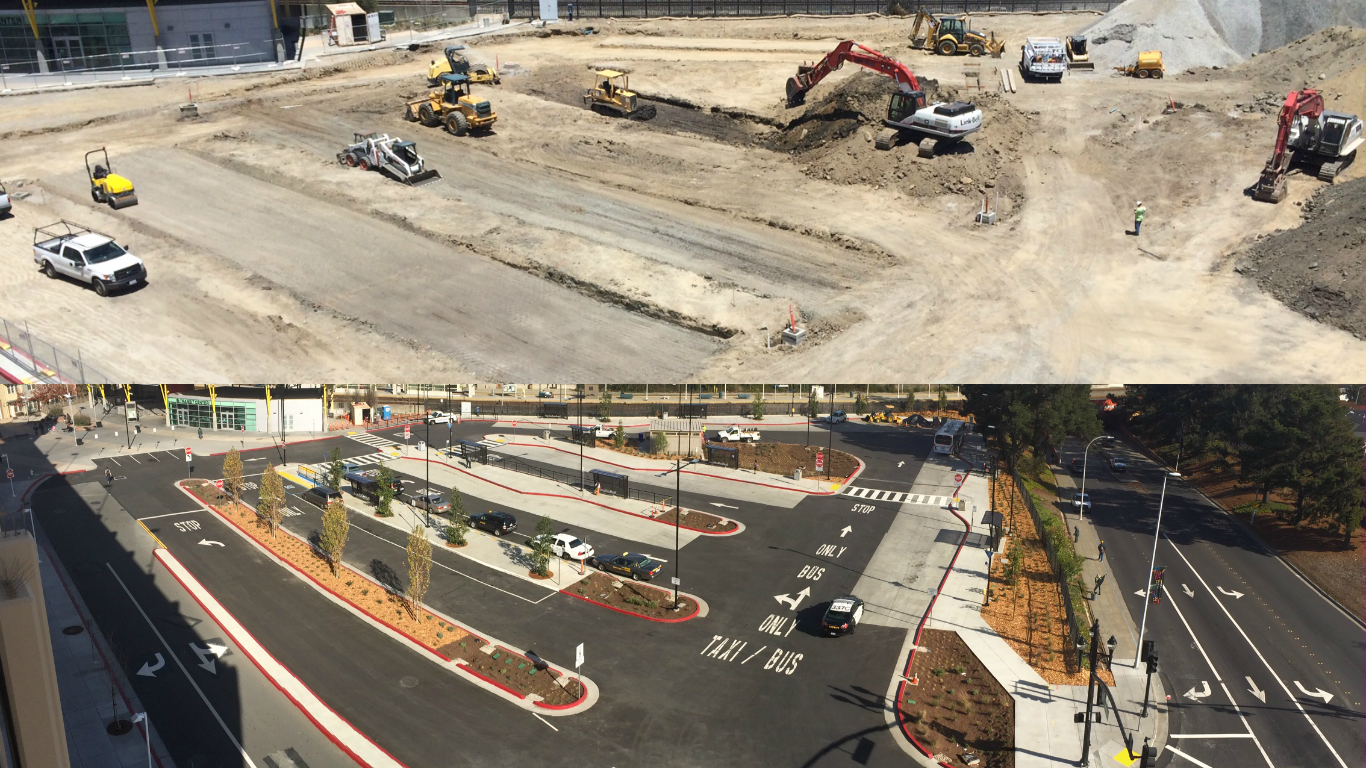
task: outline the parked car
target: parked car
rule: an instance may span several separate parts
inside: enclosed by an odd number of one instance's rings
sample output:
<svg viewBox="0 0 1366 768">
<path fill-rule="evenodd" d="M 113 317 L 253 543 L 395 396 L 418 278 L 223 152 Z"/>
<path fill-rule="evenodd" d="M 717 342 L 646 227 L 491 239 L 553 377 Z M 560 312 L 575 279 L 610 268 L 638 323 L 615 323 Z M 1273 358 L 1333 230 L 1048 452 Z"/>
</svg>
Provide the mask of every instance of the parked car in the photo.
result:
<svg viewBox="0 0 1366 768">
<path fill-rule="evenodd" d="M 662 564 L 650 559 L 645 555 L 628 552 L 618 556 L 609 556 L 602 558 L 593 557 L 590 564 L 602 571 L 630 577 L 634 580 L 642 580 L 649 581 L 661 570 Z"/>
<path fill-rule="evenodd" d="M 822 620 L 822 633 L 831 636 L 837 636 L 853 633 L 861 619 L 865 602 L 852 595 L 835 599 L 827 610 Z"/>
<path fill-rule="evenodd" d="M 841 410 L 836 410 L 826 418 L 829 423 L 839 423 L 847 420 L 847 416 L 845 412 Z"/>
<path fill-rule="evenodd" d="M 584 560 L 589 560 L 596 554 L 593 547 L 571 534 L 562 533 L 555 535 L 552 539 L 552 553 L 556 556 L 567 559 Z"/>
<path fill-rule="evenodd" d="M 543 389 L 538 392 L 537 395 L 538 398 L 551 398 L 555 397 L 554 393 Z"/>
<path fill-rule="evenodd" d="M 454 415 L 440 411 L 432 411 L 426 418 L 426 424 L 433 424 L 448 423 L 454 420 Z"/>
<path fill-rule="evenodd" d="M 589 429 L 595 438 L 610 439 L 615 435 L 615 430 L 611 426 L 603 424 L 598 424 Z"/>
<path fill-rule="evenodd" d="M 748 428 L 743 429 L 737 426 L 731 426 L 717 432 L 716 440 L 724 442 L 759 442 L 761 438 L 761 434 L 758 429 Z"/>
<path fill-rule="evenodd" d="M 416 494 L 410 497 L 409 502 L 414 508 L 421 509 L 436 514 L 443 514 L 450 511 L 450 504 L 439 493 L 431 492 L 432 493 Z"/>
<path fill-rule="evenodd" d="M 1109 460 L 1111 469 L 1116 472 L 1125 472 L 1127 469 L 1127 463 L 1123 458 L 1116 456 L 1111 456 Z"/>
<path fill-rule="evenodd" d="M 301 495 L 304 500 L 320 509 L 325 509 L 332 501 L 342 501 L 342 494 L 338 491 L 325 486 L 314 486 L 306 491 Z"/>
<path fill-rule="evenodd" d="M 1069 471 L 1073 473 L 1079 474 L 1083 472 L 1085 464 L 1083 459 L 1079 457 L 1075 457 L 1071 459 L 1069 466 Z"/>
<path fill-rule="evenodd" d="M 0 219 L 11 212 L 12 205 L 11 201 L 3 182 L 0 182 Z"/>
<path fill-rule="evenodd" d="M 134 287 L 146 281 L 147 271 L 143 262 L 111 237 L 65 221 L 61 221 L 55 224 L 34 229 L 33 260 L 49 278 L 69 277 L 92 286 L 99 296 L 106 297 L 114 290 Z"/>
<path fill-rule="evenodd" d="M 1076 508 L 1084 511 L 1091 509 L 1091 502 L 1089 498 L 1089 494 L 1078 492 L 1073 494 L 1072 501 L 1072 505 Z"/>
<path fill-rule="evenodd" d="M 511 514 L 500 511 L 490 511 L 482 513 L 477 513 L 469 517 L 470 526 L 492 533 L 496 536 L 501 536 L 516 529 L 517 525 L 516 518 Z"/>
</svg>

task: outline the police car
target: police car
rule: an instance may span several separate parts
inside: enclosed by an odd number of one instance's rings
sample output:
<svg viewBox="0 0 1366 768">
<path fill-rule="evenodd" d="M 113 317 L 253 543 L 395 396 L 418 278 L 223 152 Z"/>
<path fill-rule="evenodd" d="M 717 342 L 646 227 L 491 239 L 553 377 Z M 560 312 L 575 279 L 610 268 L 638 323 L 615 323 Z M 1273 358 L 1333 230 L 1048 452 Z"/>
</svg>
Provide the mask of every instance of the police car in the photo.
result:
<svg viewBox="0 0 1366 768">
<path fill-rule="evenodd" d="M 864 607 L 864 601 L 854 596 L 846 596 L 833 600 L 822 621 L 822 633 L 831 636 L 836 636 L 853 633 L 861 619 Z"/>
</svg>

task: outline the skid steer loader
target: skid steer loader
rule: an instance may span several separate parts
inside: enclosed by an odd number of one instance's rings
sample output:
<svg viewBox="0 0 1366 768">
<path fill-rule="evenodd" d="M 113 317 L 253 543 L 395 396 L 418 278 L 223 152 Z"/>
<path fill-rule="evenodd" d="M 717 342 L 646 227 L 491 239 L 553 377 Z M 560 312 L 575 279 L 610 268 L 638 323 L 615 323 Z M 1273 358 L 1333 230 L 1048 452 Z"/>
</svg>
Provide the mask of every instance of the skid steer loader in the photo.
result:
<svg viewBox="0 0 1366 768">
<path fill-rule="evenodd" d="M 105 147 L 85 153 L 85 161 L 90 182 L 92 199 L 97 203 L 107 204 L 114 210 L 137 205 L 138 201 L 133 184 L 129 179 L 114 173 Z M 97 162 L 91 167 L 91 155 L 101 154 L 103 163 Z"/>
<path fill-rule="evenodd" d="M 468 77 L 462 74 L 448 73 L 438 77 L 444 89 L 432 92 L 426 97 L 408 102 L 405 111 L 405 119 L 422 123 L 429 126 L 444 125 L 448 132 L 458 136 L 489 131 L 497 119 L 488 100 L 471 96 Z"/>
<path fill-rule="evenodd" d="M 419 155 L 414 142 L 390 137 L 386 134 L 356 132 L 354 136 L 355 141 L 338 153 L 337 158 L 341 164 L 366 170 L 377 170 L 411 187 L 433 182 L 441 179 L 441 174 L 436 170 L 426 168 L 424 159 Z"/>
<path fill-rule="evenodd" d="M 637 94 L 629 89 L 628 74 L 613 70 L 595 70 L 593 83 L 586 91 L 583 97 L 585 105 L 594 111 L 603 114 L 613 114 L 635 120 L 650 120 L 656 116 L 657 110 L 653 104 L 641 104 Z"/>
</svg>

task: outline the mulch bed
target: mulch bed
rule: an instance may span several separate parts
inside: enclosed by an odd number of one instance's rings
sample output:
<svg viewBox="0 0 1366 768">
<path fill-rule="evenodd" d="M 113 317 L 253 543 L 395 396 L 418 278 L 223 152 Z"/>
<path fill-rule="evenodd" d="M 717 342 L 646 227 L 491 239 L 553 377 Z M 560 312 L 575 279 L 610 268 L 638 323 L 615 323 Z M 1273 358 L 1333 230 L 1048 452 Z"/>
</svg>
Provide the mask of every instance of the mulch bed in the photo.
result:
<svg viewBox="0 0 1366 768">
<path fill-rule="evenodd" d="M 583 578 L 563 590 L 626 612 L 658 619 L 676 619 L 696 611 L 698 606 L 685 596 L 680 595 L 679 611 L 673 611 L 673 592 L 662 588 L 649 586 L 629 580 L 622 580 L 603 572 L 591 572 Z"/>
<path fill-rule="evenodd" d="M 738 527 L 736 523 L 708 513 L 694 511 L 685 509 L 680 524 L 687 527 L 719 533 L 733 531 Z M 656 517 L 653 519 L 674 525 L 677 515 L 676 506 L 667 512 Z"/>
<path fill-rule="evenodd" d="M 571 676 L 567 678 L 551 668 L 542 660 L 522 655 L 501 646 L 495 646 L 491 653 L 484 653 L 481 649 L 487 642 L 471 634 L 459 641 L 447 644 L 438 650 L 452 659 L 458 658 L 466 661 L 471 669 L 523 695 L 538 694 L 548 706 L 560 706 L 573 703 L 582 696 L 582 688 L 579 682 Z"/>
<path fill-rule="evenodd" d="M 724 445 L 738 447 L 740 469 L 753 470 L 757 461 L 758 471 L 790 477 L 798 467 L 802 468 L 804 477 L 816 477 L 815 459 L 818 451 L 825 454 L 825 466 L 819 474 L 824 478 L 827 468 L 832 479 L 845 479 L 858 468 L 858 459 L 840 450 L 830 451 L 823 446 L 816 445 L 808 446 L 791 443 L 771 442 L 754 443 L 725 443 Z"/>
<path fill-rule="evenodd" d="M 1087 685 L 1087 670 L 1068 673 L 1066 655 L 1075 653 L 1071 646 L 1061 590 L 1029 513 L 1010 476 L 1003 472 L 996 484 L 992 508 L 1000 511 L 1010 532 L 1005 541 L 1005 555 L 993 558 L 990 577 L 991 603 L 981 609 L 981 615 L 1012 649 L 1050 684 Z M 1012 578 L 1010 572 L 1011 550 L 1017 546 L 1019 550 L 1020 570 Z M 1099 676 L 1113 687 L 1113 677 L 1109 670 L 1101 670 Z M 1088 621 L 1087 617 L 1078 615 L 1078 621 Z"/>
<path fill-rule="evenodd" d="M 1254 530 L 1258 536 L 1358 618 L 1366 617 L 1366 529 L 1359 529 L 1353 533 L 1350 547 L 1346 545 L 1340 528 L 1317 522 L 1306 521 L 1297 529 L 1286 513 L 1269 512 L 1264 509 L 1257 511 Z M 1253 486 L 1238 481 L 1236 466 L 1221 467 L 1214 462 L 1182 465 L 1187 480 L 1234 515 L 1243 525 L 1248 525 L 1252 515 L 1246 507 L 1259 499 Z M 1272 492 L 1270 501 L 1291 504 L 1293 499 L 1283 498 Z"/>
<path fill-rule="evenodd" d="M 1015 720 L 1013 699 L 988 671 L 954 631 L 926 629 L 922 633 L 910 673 L 920 681 L 918 686 L 905 685 L 897 707 L 915 738 L 939 760 L 954 766 L 967 766 L 965 754 L 976 755 L 980 768 L 1013 768 Z"/>
</svg>

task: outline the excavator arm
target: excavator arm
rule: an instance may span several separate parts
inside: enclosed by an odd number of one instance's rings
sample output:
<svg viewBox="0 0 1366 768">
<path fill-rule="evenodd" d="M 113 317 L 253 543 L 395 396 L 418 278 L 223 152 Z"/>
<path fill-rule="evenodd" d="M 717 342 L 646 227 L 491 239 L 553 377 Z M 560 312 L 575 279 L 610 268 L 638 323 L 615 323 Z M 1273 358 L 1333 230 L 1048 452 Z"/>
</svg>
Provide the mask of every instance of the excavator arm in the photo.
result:
<svg viewBox="0 0 1366 768">
<path fill-rule="evenodd" d="M 1291 154 L 1289 144 L 1291 130 L 1296 120 L 1303 115 L 1315 120 L 1325 111 L 1322 96 L 1315 89 L 1306 89 L 1302 91 L 1291 91 L 1286 98 L 1278 119 L 1278 130 L 1273 152 L 1264 169 L 1253 193 L 1254 199 L 1266 202 L 1279 202 L 1286 194 L 1285 175 L 1290 166 Z"/>
<path fill-rule="evenodd" d="M 900 91 L 907 93 L 921 92 L 918 81 L 910 69 L 900 62 L 854 41 L 847 40 L 840 43 L 836 48 L 813 65 L 800 65 L 797 74 L 787 81 L 787 108 L 793 108 L 804 103 L 806 94 L 828 75 L 847 62 L 853 63 L 891 77 L 895 80 Z M 923 94 L 916 100 L 923 107 Z"/>
</svg>

